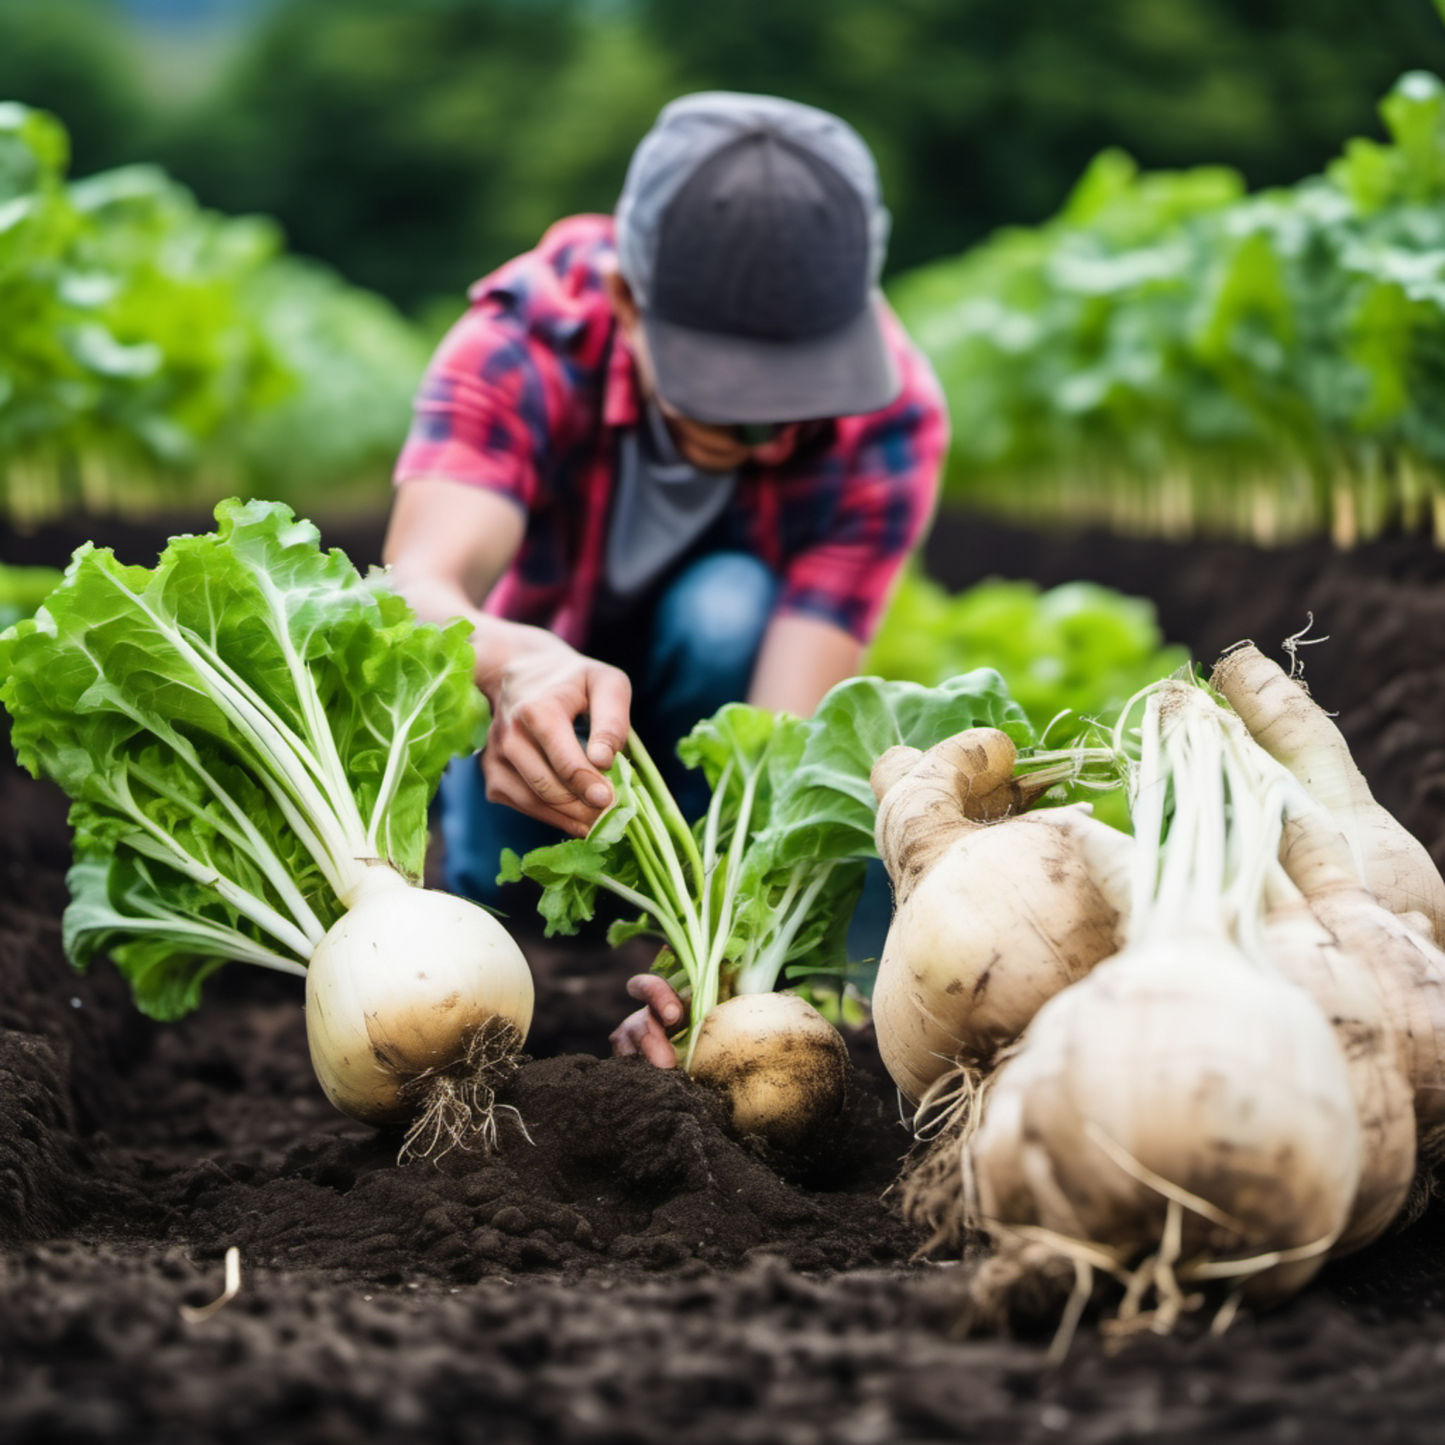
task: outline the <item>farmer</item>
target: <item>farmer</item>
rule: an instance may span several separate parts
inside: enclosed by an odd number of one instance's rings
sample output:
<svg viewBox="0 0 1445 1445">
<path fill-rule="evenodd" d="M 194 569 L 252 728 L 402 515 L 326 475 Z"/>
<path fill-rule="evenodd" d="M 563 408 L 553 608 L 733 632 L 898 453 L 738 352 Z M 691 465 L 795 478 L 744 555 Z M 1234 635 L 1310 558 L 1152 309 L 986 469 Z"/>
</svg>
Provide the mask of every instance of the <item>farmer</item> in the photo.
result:
<svg viewBox="0 0 1445 1445">
<path fill-rule="evenodd" d="M 439 792 L 447 887 L 497 907 L 516 906 L 496 883 L 500 853 L 584 834 L 613 796 L 604 774 L 634 726 L 687 811 L 702 812 L 707 785 L 674 759 L 676 741 L 729 700 L 809 716 L 830 687 L 855 673 L 895 577 L 931 517 L 948 426 L 937 382 L 876 291 L 889 226 L 870 152 L 850 126 L 823 111 L 773 97 L 710 92 L 669 103 L 634 154 L 614 217 L 582 214 L 556 222 L 533 249 L 474 285 L 470 308 L 440 344 L 418 391 L 413 424 L 396 467 L 397 487 L 384 550 L 396 584 L 424 619 L 471 618 L 478 684 L 493 709 L 485 751 L 451 765 Z M 674 1062 L 664 1026 L 682 1017 L 676 994 L 650 974 L 628 985 L 644 1006 L 613 1034 L 614 1051 Z"/>
</svg>

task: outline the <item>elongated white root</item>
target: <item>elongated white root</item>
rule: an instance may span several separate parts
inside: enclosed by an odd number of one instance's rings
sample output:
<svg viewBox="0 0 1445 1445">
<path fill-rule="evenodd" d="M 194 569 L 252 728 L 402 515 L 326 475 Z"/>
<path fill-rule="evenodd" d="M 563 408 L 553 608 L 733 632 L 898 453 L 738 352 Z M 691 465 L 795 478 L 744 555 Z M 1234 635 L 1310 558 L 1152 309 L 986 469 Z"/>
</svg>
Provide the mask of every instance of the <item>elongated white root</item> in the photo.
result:
<svg viewBox="0 0 1445 1445">
<path fill-rule="evenodd" d="M 1397 1067 L 1411 1087 L 1422 1152 L 1438 1155 L 1438 1137 L 1445 1132 L 1445 953 L 1406 916 L 1400 916 L 1383 906 L 1359 881 L 1347 843 L 1330 815 L 1308 795 L 1298 794 L 1290 801 L 1280 852 L 1282 865 L 1338 948 L 1365 972 L 1382 1000 L 1384 1016 L 1393 1037 Z"/>
<path fill-rule="evenodd" d="M 412 887 L 389 868 L 371 869 L 366 889 L 316 947 L 307 971 L 306 1008 L 309 1048 L 317 1076 L 330 1101 L 345 1114 L 374 1125 L 410 1123 L 409 1146 L 432 1155 L 454 1145 L 495 1139 L 493 1107 L 496 1084 L 513 1069 L 532 1017 L 533 981 L 524 956 L 504 927 L 481 907 L 449 894 Z"/>
<path fill-rule="evenodd" d="M 1331 1253 L 1341 1255 L 1362 1247 L 1382 1234 L 1399 1215 L 1409 1199 L 1416 1170 L 1416 1119 L 1413 1090 L 1403 1071 L 1399 1040 L 1377 982 L 1366 962 L 1346 952 L 1309 906 L 1302 893 L 1277 896 L 1265 922 L 1265 937 L 1270 956 L 1283 975 L 1313 997 L 1330 1021 L 1345 1059 L 1362 1135 L 1360 1180 L 1348 1223 Z"/>
<path fill-rule="evenodd" d="M 1358 878 L 1386 908 L 1397 914 L 1420 913 L 1429 919 L 1436 943 L 1445 943 L 1445 883 L 1425 848 L 1374 798 L 1339 729 L 1302 686 L 1251 644 L 1244 644 L 1225 654 L 1217 663 L 1210 681 L 1224 695 L 1264 750 L 1290 770 L 1344 830 Z"/>
<path fill-rule="evenodd" d="M 916 1103 L 957 1064 L 986 1069 L 998 1049 L 1014 1042 L 1040 1005 L 1119 947 L 1128 894 L 1133 841 L 1091 817 L 1085 804 L 1011 816 L 1014 748 L 1007 736 L 993 729 L 972 729 L 911 758 L 898 748 L 881 758 L 872 781 L 881 798 L 876 828 L 879 850 L 894 886 L 897 908 L 882 954 L 872 1011 L 883 1061 L 901 1091 Z"/>
</svg>

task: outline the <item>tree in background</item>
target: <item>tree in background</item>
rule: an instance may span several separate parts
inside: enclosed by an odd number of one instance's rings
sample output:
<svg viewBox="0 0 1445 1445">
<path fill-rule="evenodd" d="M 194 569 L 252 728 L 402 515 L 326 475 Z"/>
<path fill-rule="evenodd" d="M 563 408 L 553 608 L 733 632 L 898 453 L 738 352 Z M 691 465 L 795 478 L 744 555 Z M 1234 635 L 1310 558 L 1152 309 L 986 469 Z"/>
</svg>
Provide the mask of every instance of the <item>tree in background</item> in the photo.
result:
<svg viewBox="0 0 1445 1445">
<path fill-rule="evenodd" d="M 148 105 L 142 90 L 134 52 L 118 12 L 103 0 L 4 0 L 0 7 L 0 100 L 17 101 L 60 114 L 71 135 L 74 174 L 83 175 L 114 165 L 145 158 Z"/>
<path fill-rule="evenodd" d="M 124 159 L 157 159 L 221 211 L 261 210 L 280 218 L 293 245 L 415 310 L 436 296 L 458 305 L 465 284 L 533 241 L 556 215 L 613 206 L 631 148 L 667 98 L 703 86 L 778 91 L 850 117 L 877 151 L 895 219 L 892 271 L 956 252 L 1005 223 L 1035 223 L 1052 214 L 1098 150 L 1118 145 L 1150 170 L 1211 162 L 1238 168 L 1249 187 L 1292 182 L 1321 168 L 1347 135 L 1380 134 L 1374 104 L 1403 70 L 1445 70 L 1445 34 L 1430 0 L 869 0 L 732 0 L 727 6 L 663 0 L 268 0 L 219 83 L 194 106 L 158 106 L 144 150 L 116 153 L 135 130 L 86 114 L 97 105 L 79 74 L 24 86 L 14 77 L 40 35 L 68 32 L 79 55 L 102 33 L 92 22 L 40 23 L 45 14 L 114 12 L 119 0 L 6 0 L 0 8 L 0 90 L 58 111 L 74 131 L 79 171 Z M 119 85 L 126 58 L 115 54 L 110 69 L 87 62 L 97 93 Z"/>
<path fill-rule="evenodd" d="M 1347 135 L 1379 131 L 1374 104 L 1404 69 L 1445 67 L 1445 32 L 1428 0 L 1089 0 L 889 0 L 732 0 L 728 6 L 695 6 L 683 0 L 636 0 L 641 27 L 672 60 L 685 87 L 717 85 L 784 92 L 844 114 L 862 130 L 879 157 L 896 223 L 890 262 L 895 271 L 958 250 L 1004 223 L 1039 221 L 1053 212 L 1096 152 L 1117 145 L 1149 168 L 1215 163 L 1237 167 L 1251 187 L 1292 182 L 1320 168 Z"/>
<path fill-rule="evenodd" d="M 260 210 L 280 216 L 296 249 L 331 259 L 352 279 L 412 306 L 439 294 L 458 298 L 471 280 L 515 250 L 531 245 L 550 221 L 571 210 L 611 210 L 632 147 L 671 88 L 663 65 L 623 16 L 599 16 L 582 0 L 435 0 L 409 7 L 386 0 L 287 0 L 260 28 L 226 84 L 165 148 L 162 159 L 204 197 L 229 209 Z"/>
</svg>

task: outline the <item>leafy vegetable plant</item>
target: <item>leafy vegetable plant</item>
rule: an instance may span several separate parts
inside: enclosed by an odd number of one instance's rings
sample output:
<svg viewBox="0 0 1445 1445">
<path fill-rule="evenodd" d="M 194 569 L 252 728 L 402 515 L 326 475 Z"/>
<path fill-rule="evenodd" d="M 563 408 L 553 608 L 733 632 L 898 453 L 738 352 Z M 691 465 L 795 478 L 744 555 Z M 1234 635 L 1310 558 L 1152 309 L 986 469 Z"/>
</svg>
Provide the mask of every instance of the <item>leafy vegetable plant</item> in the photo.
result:
<svg viewBox="0 0 1445 1445">
<path fill-rule="evenodd" d="M 1445 336 L 1445 82 L 1415 70 L 1401 77 L 1380 107 L 1388 139 L 1353 139 L 1323 173 L 1292 186 L 1248 194 L 1240 175 L 1221 167 L 1143 174 L 1129 157 L 1113 149 L 1097 156 L 1055 217 L 1038 228 L 1003 230 L 976 249 L 901 277 L 891 291 L 901 314 L 938 369 L 954 419 L 949 489 L 971 505 L 1027 519 L 1099 524 L 1151 535 L 1232 534 L 1269 544 L 1327 531 L 1343 544 L 1397 524 L 1445 535 L 1445 434 L 1437 401 Z"/>
<path fill-rule="evenodd" d="M 689 1000 L 690 1020 L 683 1052 L 685 1068 L 706 1072 L 706 1022 L 728 999 L 766 995 L 784 981 L 843 969 L 847 926 L 870 858 L 876 857 L 873 797 L 868 778 L 875 757 L 897 743 L 931 741 L 980 722 L 1002 728 L 1024 745 L 1033 742 L 1033 731 L 996 672 L 979 668 L 936 688 L 864 677 L 833 688 L 810 720 L 733 704 L 699 725 L 679 748 L 684 761 L 702 769 L 713 791 L 705 816 L 693 823 L 684 818 L 639 739 L 633 736 L 613 767 L 616 801 L 585 838 L 504 857 L 503 878 L 529 877 L 544 885 L 541 907 L 550 933 L 569 933 L 593 914 L 599 888 L 619 897 L 637 909 L 637 919 L 612 926 L 612 940 L 645 932 L 666 940 L 659 967 Z"/>
<path fill-rule="evenodd" d="M 426 357 L 420 334 L 382 299 L 348 286 L 324 267 L 285 254 L 280 230 L 264 217 L 227 217 L 201 208 L 189 191 L 155 166 L 133 165 L 70 181 L 68 135 L 58 118 L 27 106 L 0 102 L 0 397 L 0 512 L 26 524 L 76 512 L 136 512 L 221 496 L 256 477 L 296 498 L 307 488 L 330 497 L 368 472 L 382 477 L 408 416 L 410 388 Z"/>
<path fill-rule="evenodd" d="M 519 1036 L 531 1018 L 531 979 L 515 945 L 484 910 L 420 888 L 429 800 L 447 758 L 473 744 L 480 714 L 466 625 L 422 626 L 379 574 L 363 579 L 340 552 L 321 553 L 316 530 L 277 503 L 221 503 L 216 533 L 173 538 L 155 569 L 120 565 L 109 551 L 83 546 L 40 612 L 0 636 L 0 698 L 13 717 L 12 740 L 21 763 L 70 794 L 75 853 L 63 934 L 68 955 L 79 967 L 107 952 L 127 978 L 142 1010 L 171 1019 L 197 1006 L 204 981 L 229 958 L 307 977 L 308 1023 L 318 1075 L 339 1107 L 374 1120 L 408 1115 L 407 1085 L 418 1074 L 445 1074 L 493 1016 L 506 1016 Z M 443 997 L 455 990 L 458 1006 L 439 1010 L 422 977 Z M 446 1027 L 422 1029 L 417 1021 L 429 1008 Z"/>
</svg>

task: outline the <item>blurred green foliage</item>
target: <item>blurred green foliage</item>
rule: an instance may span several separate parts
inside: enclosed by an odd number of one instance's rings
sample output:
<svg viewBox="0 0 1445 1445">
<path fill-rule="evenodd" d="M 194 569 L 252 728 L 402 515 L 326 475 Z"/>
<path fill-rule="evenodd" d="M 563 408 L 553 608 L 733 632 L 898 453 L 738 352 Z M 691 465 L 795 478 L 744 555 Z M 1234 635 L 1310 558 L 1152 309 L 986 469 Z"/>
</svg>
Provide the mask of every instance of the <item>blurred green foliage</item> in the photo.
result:
<svg viewBox="0 0 1445 1445">
<path fill-rule="evenodd" d="M 0 7 L 0 94 L 59 112 L 73 128 L 80 172 L 135 159 L 159 160 L 211 207 L 277 216 L 293 245 L 412 309 L 449 295 L 533 241 L 552 218 L 583 209 L 611 209 L 632 147 L 666 99 L 704 86 L 777 91 L 833 109 L 854 121 L 877 150 L 895 220 L 892 272 L 957 251 L 1003 224 L 1048 217 L 1093 155 L 1116 144 L 1149 169 L 1215 162 L 1240 170 L 1251 188 L 1290 182 L 1319 169 L 1345 135 L 1375 133 L 1374 101 L 1402 71 L 1419 66 L 1445 72 L 1445 33 L 1429 0 L 873 0 L 732 0 L 727 6 L 665 0 L 271 0 L 215 84 L 194 100 L 140 92 L 137 42 L 114 25 L 118 0 L 6 0 Z"/>
<path fill-rule="evenodd" d="M 634 145 L 668 98 L 706 86 L 783 92 L 847 115 L 876 148 L 895 220 L 889 277 L 948 384 L 955 417 L 952 496 L 1026 502 L 1033 516 L 1067 517 L 1078 498 L 1104 498 L 1089 520 L 1178 535 L 1209 519 L 1263 538 L 1317 528 L 1326 512 L 1341 537 L 1369 533 L 1393 507 L 1445 524 L 1445 429 L 1424 399 L 1445 381 L 1438 324 L 1440 192 L 1427 102 L 1397 93 L 1381 126 L 1374 104 L 1402 71 L 1445 70 L 1439 0 L 777 0 L 704 7 L 681 0 L 257 0 L 253 25 L 168 85 L 156 40 L 121 24 L 121 0 L 4 0 L 0 5 L 0 94 L 58 114 L 72 133 L 78 184 L 49 175 L 0 233 L 0 279 L 9 325 L 0 453 L 32 514 L 64 495 L 134 497 L 167 477 L 221 492 L 247 487 L 306 506 L 363 472 L 380 497 L 426 346 L 391 308 L 402 305 L 431 337 L 461 309 L 466 284 L 535 240 L 559 214 L 612 208 Z"/>
<path fill-rule="evenodd" d="M 1071 582 L 1045 590 L 1031 581 L 990 578 L 952 595 L 915 567 L 904 574 L 862 665 L 865 673 L 933 686 L 977 667 L 993 667 L 1004 677 L 1010 696 L 1024 709 L 1044 748 L 1061 748 L 1094 741 L 1112 728 L 1121 707 L 1141 688 L 1188 665 L 1187 649 L 1164 642 L 1153 603 L 1092 582 Z M 1114 826 L 1129 830 L 1127 801 L 1120 790 L 1093 798 L 1096 814 Z"/>
<path fill-rule="evenodd" d="M 1003 223 L 1044 219 L 1098 150 L 1119 145 L 1148 168 L 1215 162 L 1237 167 L 1254 186 L 1292 181 L 1320 166 L 1344 137 L 1372 126 L 1374 101 L 1403 69 L 1445 60 L 1445 32 L 1424 0 L 996 0 L 733 0 L 726 6 L 699 7 L 676 0 L 637 0 L 649 30 L 678 61 L 682 82 L 781 91 L 838 111 L 858 125 L 876 149 L 896 223 L 891 261 L 894 272 L 960 249 Z"/>
<path fill-rule="evenodd" d="M 1188 664 L 1186 649 L 1164 643 L 1153 603 L 1091 582 L 1071 582 L 1045 590 L 1031 581 L 988 579 L 953 595 L 915 568 L 905 574 L 865 658 L 864 672 L 932 687 L 973 668 L 991 667 L 1002 673 L 1011 696 L 1022 706 L 1045 747 L 1064 747 L 1086 736 L 1092 723 L 1112 727 L 1116 712 L 1138 689 Z"/>
<path fill-rule="evenodd" d="M 1116 149 L 1098 155 L 1055 218 L 1037 228 L 1007 228 L 957 258 L 921 268 L 896 282 L 893 298 L 916 339 L 936 362 L 955 425 L 947 486 L 955 499 L 1029 520 L 1099 524 L 1146 534 L 1185 537 L 1201 530 L 1273 543 L 1328 530 L 1344 545 L 1396 525 L 1445 531 L 1445 84 L 1427 71 L 1410 71 L 1391 89 L 1380 107 L 1388 137 L 1352 139 L 1319 177 L 1249 195 L 1240 174 L 1224 167 L 1147 174 Z"/>
<path fill-rule="evenodd" d="M 141 73 L 119 10 L 104 0 L 4 0 L 0 5 L 0 100 L 14 100 L 62 114 L 70 131 L 75 171 L 81 175 L 129 161 L 147 159 L 150 104 L 144 92 Z"/>
<path fill-rule="evenodd" d="M 366 472 L 383 477 L 406 425 L 411 390 L 426 349 L 416 330 L 379 297 L 346 286 L 332 273 L 284 254 L 278 227 L 265 217 L 227 217 L 199 206 L 192 194 L 155 166 L 129 165 L 68 180 L 68 135 L 57 117 L 15 102 L 0 102 L 0 450 L 0 514 L 24 526 L 78 511 L 131 513 L 193 505 L 236 491 L 324 507 Z"/>
<path fill-rule="evenodd" d="M 0 564 L 0 630 L 7 628 L 23 618 L 33 616 L 42 603 L 61 582 L 63 574 L 59 569 L 46 566 L 25 566 Z"/>
</svg>

